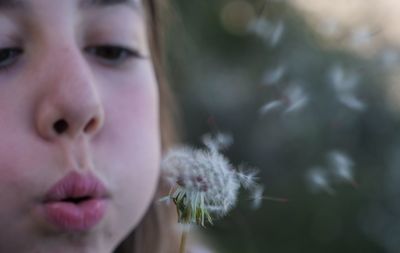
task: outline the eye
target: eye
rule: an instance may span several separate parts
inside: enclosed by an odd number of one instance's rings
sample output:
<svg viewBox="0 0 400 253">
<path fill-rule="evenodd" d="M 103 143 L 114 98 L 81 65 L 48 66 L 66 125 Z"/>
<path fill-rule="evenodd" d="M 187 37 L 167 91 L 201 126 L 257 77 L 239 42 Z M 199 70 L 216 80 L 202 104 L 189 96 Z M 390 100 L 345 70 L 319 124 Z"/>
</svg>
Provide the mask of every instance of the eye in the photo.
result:
<svg viewBox="0 0 400 253">
<path fill-rule="evenodd" d="M 143 58 L 139 53 L 138 51 L 125 48 L 125 47 L 110 45 L 102 45 L 98 46 L 94 46 L 88 47 L 84 50 L 88 53 L 98 58 L 104 63 L 110 65 L 115 65 L 122 64 L 122 63 L 130 58 Z"/>
<path fill-rule="evenodd" d="M 3 48 L 1 49 L 0 50 L 0 69 L 5 68 L 11 65 L 17 60 L 18 56 L 22 54 L 23 52 L 24 51 L 20 48 Z"/>
</svg>

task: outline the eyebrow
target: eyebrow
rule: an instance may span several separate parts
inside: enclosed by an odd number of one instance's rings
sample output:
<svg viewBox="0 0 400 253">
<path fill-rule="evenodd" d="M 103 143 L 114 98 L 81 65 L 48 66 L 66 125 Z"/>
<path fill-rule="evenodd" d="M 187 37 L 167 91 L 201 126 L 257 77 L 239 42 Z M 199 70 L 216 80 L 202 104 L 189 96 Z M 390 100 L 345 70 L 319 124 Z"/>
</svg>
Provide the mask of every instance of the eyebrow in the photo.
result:
<svg viewBox="0 0 400 253">
<path fill-rule="evenodd" d="M 139 9 L 139 4 L 138 0 L 79 0 L 78 3 L 79 7 L 82 8 L 104 7 L 123 4 L 121 5 L 126 5 L 134 9 Z M 30 8 L 30 3 L 24 0 L 0 0 L 0 10 L 3 9 L 25 9 Z"/>
</svg>

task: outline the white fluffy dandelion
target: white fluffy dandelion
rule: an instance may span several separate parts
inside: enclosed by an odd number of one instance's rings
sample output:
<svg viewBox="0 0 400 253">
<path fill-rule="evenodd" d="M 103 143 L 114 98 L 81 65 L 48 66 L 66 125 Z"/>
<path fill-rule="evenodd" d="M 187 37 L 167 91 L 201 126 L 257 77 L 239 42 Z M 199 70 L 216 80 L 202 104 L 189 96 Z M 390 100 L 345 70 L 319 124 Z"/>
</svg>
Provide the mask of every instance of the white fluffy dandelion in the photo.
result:
<svg viewBox="0 0 400 253">
<path fill-rule="evenodd" d="M 219 134 L 215 136 L 206 135 L 202 138 L 207 150 L 199 150 L 186 147 L 181 147 L 172 149 L 164 156 L 161 166 L 167 180 L 171 183 L 171 191 L 168 198 L 173 200 L 177 207 L 179 222 L 186 224 L 198 224 L 204 226 L 205 222 L 212 223 L 213 218 L 218 218 L 226 215 L 236 203 L 239 188 L 242 186 L 248 189 L 255 189 L 256 184 L 255 179 L 256 171 L 252 170 L 248 172 L 235 170 L 233 166 L 220 152 L 221 149 L 226 147 L 232 143 L 232 139 L 229 135 Z"/>
</svg>

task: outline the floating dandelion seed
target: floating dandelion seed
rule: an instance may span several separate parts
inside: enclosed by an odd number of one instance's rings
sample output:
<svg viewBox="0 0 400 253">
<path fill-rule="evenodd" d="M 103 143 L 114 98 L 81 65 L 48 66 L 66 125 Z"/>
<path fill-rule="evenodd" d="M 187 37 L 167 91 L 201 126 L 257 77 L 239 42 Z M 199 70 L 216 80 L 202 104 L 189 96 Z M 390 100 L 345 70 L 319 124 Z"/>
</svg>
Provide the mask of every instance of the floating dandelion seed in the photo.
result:
<svg viewBox="0 0 400 253">
<path fill-rule="evenodd" d="M 264 190 L 262 186 L 258 186 L 253 192 L 251 197 L 252 203 L 252 208 L 254 208 L 255 209 L 260 207 L 263 199 L 263 194 Z"/>
<path fill-rule="evenodd" d="M 339 101 L 343 104 L 352 109 L 359 111 L 363 111 L 366 107 L 365 103 L 364 103 L 357 98 L 352 95 L 348 94 L 341 94 L 343 95 L 339 96 Z"/>
<path fill-rule="evenodd" d="M 259 113 L 262 115 L 265 114 L 270 111 L 278 108 L 284 105 L 283 101 L 279 100 L 276 100 L 269 102 L 264 105 L 259 109 Z"/>
<path fill-rule="evenodd" d="M 271 24 L 264 18 L 263 18 L 259 17 L 261 18 L 256 18 L 250 21 L 248 26 L 247 29 L 250 32 L 260 37 L 265 39 L 269 37 L 269 35 L 271 28 Z"/>
<path fill-rule="evenodd" d="M 306 105 L 308 101 L 308 97 L 301 86 L 297 85 L 291 85 L 293 86 L 289 86 L 284 92 L 284 95 L 287 100 L 287 108 L 285 111 L 286 113 L 300 110 L 302 108 Z"/>
<path fill-rule="evenodd" d="M 283 36 L 285 28 L 283 21 L 279 21 L 274 27 L 270 35 L 270 45 L 273 47 L 275 47 L 281 40 Z"/>
<path fill-rule="evenodd" d="M 329 69 L 329 78 L 330 82 L 335 90 L 341 93 L 350 93 L 354 92 L 357 87 L 358 83 L 359 85 L 360 78 L 358 74 L 352 71 L 347 71 L 340 65 L 335 65 Z"/>
<path fill-rule="evenodd" d="M 354 179 L 353 170 L 354 163 L 351 158 L 341 151 L 333 150 L 328 153 L 327 157 L 329 164 L 329 169 L 325 169 L 321 167 L 315 167 L 309 170 L 307 174 L 307 179 L 310 184 L 312 190 L 316 192 L 322 190 L 327 192 L 330 194 L 334 194 L 334 191 L 331 185 L 336 182 L 346 182 L 351 183 L 354 188 L 358 188 L 358 185 Z"/>
<path fill-rule="evenodd" d="M 361 111 L 365 109 L 366 105 L 356 97 L 355 93 L 356 89 L 360 82 L 360 77 L 357 73 L 350 71 L 346 71 L 342 66 L 338 65 L 334 65 L 329 71 L 329 79 L 330 83 L 335 91 L 338 98 L 341 103 L 351 109 Z"/>
<path fill-rule="evenodd" d="M 358 187 L 354 179 L 353 172 L 353 166 L 354 164 L 352 160 L 345 154 L 339 151 L 330 151 L 332 152 L 328 153 L 328 157 L 331 163 L 334 176 L 339 180 L 341 181 L 350 182 L 354 187 Z"/>
<path fill-rule="evenodd" d="M 272 85 L 277 83 L 282 79 L 286 72 L 286 67 L 282 65 L 280 65 L 275 68 L 267 71 L 264 76 L 263 79 L 263 84 L 268 85 Z"/>
<path fill-rule="evenodd" d="M 310 185 L 311 189 L 315 192 L 317 192 L 322 190 L 332 195 L 334 194 L 334 191 L 331 186 L 328 177 L 328 173 L 323 168 L 319 167 L 313 167 L 308 171 L 307 175 L 307 179 Z"/>
<path fill-rule="evenodd" d="M 283 21 L 278 21 L 275 23 L 273 23 L 261 17 L 258 17 L 249 22 L 247 29 L 250 33 L 252 33 L 260 38 L 271 46 L 274 47 L 280 42 L 283 36 L 285 29 L 285 25 Z"/>
<path fill-rule="evenodd" d="M 238 172 L 236 174 L 238 179 L 241 183 L 242 186 L 246 189 L 250 189 L 256 185 L 256 181 L 258 178 L 257 179 L 258 170 L 253 169 L 251 170 L 246 169 L 242 164 L 239 168 Z"/>
<path fill-rule="evenodd" d="M 270 111 L 278 108 L 283 106 L 285 108 L 284 112 L 287 113 L 298 111 L 307 105 L 309 98 L 302 87 L 301 86 L 297 84 L 293 84 L 285 89 L 283 92 L 282 98 L 278 100 L 274 100 L 265 104 L 258 110 L 261 115 L 265 114 Z"/>
</svg>

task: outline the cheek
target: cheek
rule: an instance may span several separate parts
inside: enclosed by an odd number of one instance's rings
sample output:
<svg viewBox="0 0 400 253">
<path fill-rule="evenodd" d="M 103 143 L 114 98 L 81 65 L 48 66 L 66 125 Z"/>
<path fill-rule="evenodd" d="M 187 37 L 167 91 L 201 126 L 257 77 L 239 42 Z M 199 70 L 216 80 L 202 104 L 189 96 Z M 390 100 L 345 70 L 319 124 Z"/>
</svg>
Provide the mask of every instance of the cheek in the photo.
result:
<svg viewBox="0 0 400 253">
<path fill-rule="evenodd" d="M 104 96 L 105 112 L 106 117 L 102 131 L 94 145 L 96 160 L 104 173 L 109 180 L 113 192 L 116 211 L 116 217 L 125 224 L 136 224 L 144 213 L 153 198 L 157 185 L 159 174 L 160 146 L 159 121 L 157 86 L 155 80 L 148 75 L 135 75 L 131 83 L 119 82 L 120 87 L 112 89 Z"/>
<path fill-rule="evenodd" d="M 27 135 L 28 123 L 26 119 L 27 112 L 22 109 L 27 107 L 22 98 L 18 105 L 18 100 L 13 99 L 18 96 L 0 97 L 0 126 L 0 195 L 3 202 L 5 197 L 10 197 L 14 200 L 19 199 L 25 199 L 32 189 L 27 189 L 29 183 L 32 187 L 32 178 L 37 178 L 35 174 L 40 166 L 37 165 L 44 162 L 40 158 L 44 158 L 37 154 L 42 150 L 33 144 L 31 137 Z M 21 194 L 19 197 L 14 196 Z M 9 97 L 14 98 L 9 100 Z"/>
</svg>

